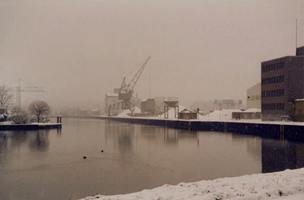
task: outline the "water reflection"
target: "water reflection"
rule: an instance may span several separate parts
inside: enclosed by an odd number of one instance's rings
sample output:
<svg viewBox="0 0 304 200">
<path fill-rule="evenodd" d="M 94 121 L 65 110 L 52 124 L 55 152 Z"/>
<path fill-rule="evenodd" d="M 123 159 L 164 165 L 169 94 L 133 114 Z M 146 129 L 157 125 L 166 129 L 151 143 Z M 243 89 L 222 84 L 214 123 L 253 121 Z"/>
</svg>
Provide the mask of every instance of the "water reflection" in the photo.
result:
<svg viewBox="0 0 304 200">
<path fill-rule="evenodd" d="M 59 128 L 57 128 L 57 137 L 61 137 L 62 131 L 61 133 L 62 129 L 61 127 Z"/>
<path fill-rule="evenodd" d="M 5 150 L 7 147 L 7 137 L 6 133 L 0 132 L 0 154 L 2 154 L 4 148 Z M 1 160 L 0 158 L 0 162 L 1 164 Z"/>
<path fill-rule="evenodd" d="M 130 153 L 133 149 L 132 138 L 130 137 L 132 137 L 131 133 L 126 130 L 124 131 L 119 134 L 118 135 L 118 143 L 119 151 L 122 153 L 120 154 L 125 154 Z"/>
<path fill-rule="evenodd" d="M 301 143 L 296 143 L 285 141 L 276 141 L 267 139 L 263 139 L 262 142 L 262 172 L 265 173 L 270 172 L 281 171 L 287 169 L 293 169 L 300 168 L 304 167 L 304 145 Z"/>
<path fill-rule="evenodd" d="M 145 189 L 149 189 L 166 184 L 177 184 L 181 182 L 188 182 L 257 173 L 304 167 L 304 144 L 300 143 L 286 142 L 230 133 L 210 132 L 183 130 L 154 126 L 123 123 L 111 121 L 80 119 L 64 119 L 63 129 L 28 131 L 0 131 L 0 199 L 9 199 L 12 193 L 30 200 L 42 199 L 47 196 L 51 199 L 68 199 L 73 195 L 73 199 L 88 196 L 96 193 L 107 194 L 129 193 Z M 82 159 L 85 154 L 88 159 Z"/>
<path fill-rule="evenodd" d="M 158 127 L 154 126 L 141 126 L 140 129 L 140 133 L 142 138 L 148 140 L 154 140 L 156 139 L 156 135 L 155 133 L 159 130 Z"/>
<path fill-rule="evenodd" d="M 34 152 L 38 151 L 40 152 L 47 151 L 49 146 L 49 141 L 48 137 L 50 130 L 48 129 L 39 129 L 41 130 L 31 131 L 27 134 L 30 136 L 29 139 L 29 149 Z"/>
<path fill-rule="evenodd" d="M 135 126 L 130 124 L 121 123 L 120 125 L 117 125 L 117 122 L 107 121 L 105 123 L 105 133 L 106 141 L 111 140 L 115 140 L 117 141 L 117 145 L 114 145 L 114 147 L 117 147 L 119 151 L 122 156 L 125 156 L 133 151 L 133 136 L 135 133 Z"/>
<path fill-rule="evenodd" d="M 164 143 L 167 144 L 173 144 L 177 145 L 178 143 L 179 138 L 177 137 L 179 136 L 178 131 L 177 129 L 172 129 L 164 127 Z"/>
<path fill-rule="evenodd" d="M 10 151 L 13 151 L 14 149 L 18 149 L 23 146 L 27 144 L 28 144 L 30 150 L 35 152 L 36 151 L 47 151 L 49 145 L 49 141 L 48 136 L 50 130 L 46 130 L 40 129 L 42 130 L 26 131 L 10 131 L 0 132 L 0 136 L 1 140 L 0 139 L 1 152 L 5 149 L 9 148 Z M 8 142 L 9 140 L 9 144 L 8 146 Z"/>
</svg>

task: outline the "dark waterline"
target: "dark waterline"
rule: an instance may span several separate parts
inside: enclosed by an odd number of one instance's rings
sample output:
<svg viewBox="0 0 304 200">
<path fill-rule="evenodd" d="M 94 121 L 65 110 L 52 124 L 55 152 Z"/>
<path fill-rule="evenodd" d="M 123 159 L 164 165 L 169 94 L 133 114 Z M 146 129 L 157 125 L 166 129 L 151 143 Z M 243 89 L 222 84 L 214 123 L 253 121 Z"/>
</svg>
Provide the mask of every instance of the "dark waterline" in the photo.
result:
<svg viewBox="0 0 304 200">
<path fill-rule="evenodd" d="M 291 142 L 267 139 L 230 133 L 191 131 L 171 129 L 161 127 L 131 124 L 93 119 L 64 119 L 62 130 L 16 131 L 0 131 L 0 199 L 12 200 L 17 199 L 74 199 L 81 198 L 99 193 L 107 195 L 128 193 L 156 187 L 166 184 L 177 184 L 181 182 L 189 182 L 265 172 L 270 172 L 304 167 L 304 144 Z"/>
</svg>

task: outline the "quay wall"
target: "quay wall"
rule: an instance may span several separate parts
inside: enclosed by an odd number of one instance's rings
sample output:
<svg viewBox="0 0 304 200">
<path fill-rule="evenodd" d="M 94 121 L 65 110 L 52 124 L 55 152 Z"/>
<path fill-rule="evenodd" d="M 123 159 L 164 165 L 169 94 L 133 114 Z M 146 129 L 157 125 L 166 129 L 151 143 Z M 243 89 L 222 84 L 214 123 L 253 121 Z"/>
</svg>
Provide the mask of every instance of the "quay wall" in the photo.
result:
<svg viewBox="0 0 304 200">
<path fill-rule="evenodd" d="M 279 139 L 284 140 L 299 141 L 304 142 L 304 125 L 289 124 L 284 122 L 280 123 L 247 122 L 215 121 L 207 121 L 185 120 L 176 120 L 160 119 L 138 118 L 134 118 L 102 117 L 91 117 L 101 119 L 117 121 L 121 122 L 132 123 L 147 125 L 163 126 L 171 128 L 182 129 L 187 129 L 193 131 L 209 131 L 228 132 L 262 137 L 267 138 Z"/>
</svg>

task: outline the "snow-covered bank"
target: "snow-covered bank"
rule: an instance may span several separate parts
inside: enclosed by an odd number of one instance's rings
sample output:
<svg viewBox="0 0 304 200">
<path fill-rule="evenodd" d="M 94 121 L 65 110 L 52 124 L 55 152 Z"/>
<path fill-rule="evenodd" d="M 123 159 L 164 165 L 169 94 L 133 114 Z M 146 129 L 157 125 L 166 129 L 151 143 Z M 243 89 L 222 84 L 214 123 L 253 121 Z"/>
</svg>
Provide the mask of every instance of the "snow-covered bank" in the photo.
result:
<svg viewBox="0 0 304 200">
<path fill-rule="evenodd" d="M 222 110 L 216 110 L 206 115 L 198 115 L 198 119 L 192 119 L 191 121 L 212 122 L 226 122 L 243 123 L 264 124 L 276 124 L 304 126 L 304 122 L 282 121 L 263 121 L 260 119 L 243 119 L 239 120 L 233 119 L 232 114 L 234 112 L 242 112 L 241 110 L 229 109 L 224 109 Z M 131 117 L 134 118 L 144 119 L 171 120 L 175 120 L 182 121 L 181 119 L 177 119 L 175 115 L 175 111 L 172 107 L 168 112 L 168 117 L 169 118 L 165 119 L 163 114 L 157 116 L 143 117 Z M 130 110 L 125 110 L 116 116 L 112 116 L 112 117 L 123 118 L 132 118 L 128 115 L 132 113 L 131 112 Z M 244 113 L 249 112 L 260 112 L 260 109 L 249 109 L 245 111 L 243 111 Z M 187 108 L 183 106 L 179 106 L 179 110 L 187 109 Z M 140 113 L 140 109 L 136 108 L 135 113 Z M 105 117 L 107 116 L 103 116 L 101 117 Z"/>
<path fill-rule="evenodd" d="M 84 198 L 83 200 L 95 200 L 99 199 L 108 200 L 133 200 L 137 199 L 156 200 L 179 200 L 183 199 L 192 200 L 223 200 L 227 199 L 248 200 L 264 200 L 269 199 L 292 200 L 300 200 L 304 199 L 304 168 L 300 169 L 292 170 L 286 170 L 282 172 L 278 172 L 265 174 L 258 174 L 229 178 L 223 178 L 212 180 L 189 183 L 181 183 L 177 185 L 166 185 L 150 190 L 145 190 L 131 194 L 107 196 L 99 195 Z"/>
</svg>

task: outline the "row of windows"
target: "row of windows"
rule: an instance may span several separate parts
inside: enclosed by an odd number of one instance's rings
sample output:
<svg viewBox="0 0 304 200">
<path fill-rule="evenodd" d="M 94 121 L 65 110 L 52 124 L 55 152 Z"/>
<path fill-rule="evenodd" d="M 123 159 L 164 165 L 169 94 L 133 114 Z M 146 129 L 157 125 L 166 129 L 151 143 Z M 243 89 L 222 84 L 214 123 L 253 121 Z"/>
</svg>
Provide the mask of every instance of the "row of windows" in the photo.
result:
<svg viewBox="0 0 304 200">
<path fill-rule="evenodd" d="M 261 96 L 259 95 L 251 95 L 253 96 L 249 96 L 247 97 L 249 101 L 252 100 L 252 101 L 256 100 L 260 100 L 261 98 Z"/>
<path fill-rule="evenodd" d="M 266 72 L 276 70 L 283 69 L 284 67 L 284 62 L 279 62 L 281 63 L 277 63 L 268 65 L 262 66 L 262 72 Z"/>
<path fill-rule="evenodd" d="M 266 91 L 262 91 L 262 97 L 273 97 L 284 96 L 284 89 L 280 89 L 276 90 L 272 90 Z"/>
<path fill-rule="evenodd" d="M 262 110 L 284 110 L 285 108 L 285 104 L 283 103 L 264 103 L 266 104 L 262 104 Z"/>
<path fill-rule="evenodd" d="M 285 81 L 285 79 L 284 74 L 283 76 L 279 76 L 268 78 L 266 78 L 262 79 L 262 85 L 272 84 L 281 83 Z"/>
</svg>

